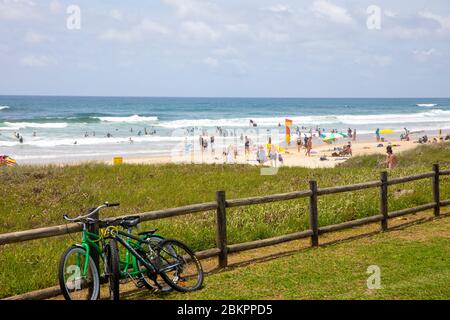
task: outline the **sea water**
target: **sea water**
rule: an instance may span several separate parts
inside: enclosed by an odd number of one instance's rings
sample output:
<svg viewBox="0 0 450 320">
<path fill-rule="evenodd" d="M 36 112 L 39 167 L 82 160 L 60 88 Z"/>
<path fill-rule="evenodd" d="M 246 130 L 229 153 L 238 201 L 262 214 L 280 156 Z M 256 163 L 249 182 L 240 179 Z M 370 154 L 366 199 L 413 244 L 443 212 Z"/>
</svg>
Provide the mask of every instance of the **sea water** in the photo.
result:
<svg viewBox="0 0 450 320">
<path fill-rule="evenodd" d="M 293 133 L 298 126 L 302 132 L 319 127 L 327 133 L 333 129 L 346 132 L 348 128 L 356 129 L 359 135 L 373 135 L 376 129 L 392 129 L 401 132 L 405 127 L 412 131 L 433 131 L 450 129 L 450 98 L 412 98 L 386 99 L 340 98 L 163 98 L 135 97 L 58 97 L 36 96 L 0 96 L 0 154 L 7 154 L 23 163 L 43 163 L 109 159 L 113 156 L 135 157 L 166 156 L 177 150 L 183 153 L 187 145 L 198 143 L 199 134 L 214 135 L 217 143 L 221 142 L 223 146 L 230 144 L 243 144 L 240 138 L 241 134 L 252 136 L 270 131 L 284 133 L 284 122 L 286 118 L 293 120 Z M 228 132 L 227 137 L 220 140 L 217 126 Z M 23 137 L 23 144 L 15 137 L 17 133 Z M 256 127 L 251 127 L 250 120 L 256 123 Z"/>
</svg>

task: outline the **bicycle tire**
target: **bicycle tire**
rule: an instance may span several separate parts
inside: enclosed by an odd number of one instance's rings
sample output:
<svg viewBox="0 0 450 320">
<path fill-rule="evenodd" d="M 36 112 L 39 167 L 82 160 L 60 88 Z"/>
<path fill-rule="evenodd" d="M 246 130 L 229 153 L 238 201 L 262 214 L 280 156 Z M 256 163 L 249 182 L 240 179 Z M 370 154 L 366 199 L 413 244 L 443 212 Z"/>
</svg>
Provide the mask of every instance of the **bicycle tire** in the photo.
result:
<svg viewBox="0 0 450 320">
<path fill-rule="evenodd" d="M 189 247 L 180 241 L 173 239 L 166 239 L 159 244 L 157 251 L 159 263 L 159 273 L 166 283 L 175 290 L 181 292 L 190 292 L 202 288 L 204 276 L 202 266 L 195 254 Z M 185 268 L 188 262 L 192 264 L 196 270 L 197 274 L 196 275 L 180 275 L 179 272 Z M 175 262 L 176 259 L 176 263 L 181 263 L 176 269 L 175 275 L 169 274 L 168 273 L 173 270 L 161 271 Z M 186 282 L 188 276 L 191 278 L 195 278 L 195 282 L 191 285 L 187 285 Z M 186 253 L 181 256 L 180 255 L 176 248 L 181 249 L 180 252 L 184 251 Z"/>
<path fill-rule="evenodd" d="M 120 300 L 120 268 L 119 255 L 117 243 L 116 239 L 110 239 L 107 246 L 106 251 L 108 279 L 110 296 L 110 299 L 116 301 Z"/>
<path fill-rule="evenodd" d="M 155 280 L 151 279 L 155 276 L 153 275 L 147 274 L 147 278 L 143 273 L 140 279 L 147 290 L 154 291 L 167 292 L 173 289 L 162 279 L 160 282 L 156 277 Z M 157 235 L 153 235 L 146 239 L 152 241 L 153 239 L 153 243 L 156 243 L 155 248 L 156 251 L 157 246 L 165 239 L 161 236 Z M 137 264 L 139 269 L 143 268 L 142 263 L 138 260 L 137 259 Z M 156 281 L 157 283 L 158 281 L 159 287 L 155 284 L 152 284 Z M 145 249 L 142 249 L 142 253 L 146 253 Z M 146 244 L 142 242 L 141 247 L 141 249 L 143 244 Z M 148 260 L 149 260 L 147 256 L 146 258 Z"/>
<path fill-rule="evenodd" d="M 90 273 L 92 277 L 92 286 L 82 289 L 77 290 L 81 293 L 83 290 L 86 295 L 86 298 L 75 299 L 75 297 L 72 293 L 78 291 L 69 292 L 75 288 L 68 288 L 67 283 L 73 276 L 73 271 L 77 272 L 77 267 L 79 273 L 80 271 L 78 266 L 74 265 L 68 265 L 68 273 L 72 275 L 66 281 L 65 276 L 66 265 L 68 261 L 72 254 L 79 254 L 78 259 L 81 257 L 86 257 L 87 253 L 85 249 L 79 246 L 72 246 L 65 251 L 61 257 L 58 270 L 58 277 L 61 291 L 63 295 L 66 300 L 97 300 L 99 296 L 100 290 L 100 278 L 98 270 L 91 256 L 88 257 L 88 267 L 91 271 Z M 79 286 L 83 283 L 83 279 L 77 278 L 74 282 L 73 286 Z M 76 268 L 71 268 L 73 266 Z"/>
</svg>

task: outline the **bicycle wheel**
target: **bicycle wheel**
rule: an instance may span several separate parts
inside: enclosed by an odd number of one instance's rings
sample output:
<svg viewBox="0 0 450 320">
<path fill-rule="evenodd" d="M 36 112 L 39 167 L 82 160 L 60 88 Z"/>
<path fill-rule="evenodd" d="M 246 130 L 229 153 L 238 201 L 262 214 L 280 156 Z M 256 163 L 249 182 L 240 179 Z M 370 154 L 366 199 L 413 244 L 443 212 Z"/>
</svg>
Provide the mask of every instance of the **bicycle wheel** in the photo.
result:
<svg viewBox="0 0 450 320">
<path fill-rule="evenodd" d="M 163 279 L 156 274 L 153 274 L 149 272 L 145 272 L 139 280 L 148 290 L 155 291 L 159 291 L 166 292 L 172 289 Z M 146 260 L 150 261 L 154 261 L 157 254 L 156 249 L 157 251 L 158 246 L 164 239 L 163 237 L 154 235 L 147 239 L 151 243 L 142 243 L 140 247 L 140 252 Z M 139 260 L 137 260 L 137 264 L 140 270 L 145 270 L 145 268 Z"/>
<path fill-rule="evenodd" d="M 116 301 L 120 300 L 120 275 L 119 254 L 116 240 L 110 239 L 105 249 L 106 253 L 106 262 L 107 268 L 106 268 L 109 287 L 110 299 Z"/>
<path fill-rule="evenodd" d="M 66 300 L 97 300 L 99 296 L 100 283 L 98 270 L 92 258 L 87 256 L 86 250 L 84 248 L 76 246 L 72 246 L 65 251 L 61 258 L 59 268 L 59 282 L 62 293 Z"/>
<path fill-rule="evenodd" d="M 157 254 L 158 254 L 156 266 L 161 276 L 166 282 L 170 286 L 174 289 L 181 292 L 187 292 L 199 289 L 203 283 L 203 270 L 199 261 L 191 249 L 181 242 L 177 240 L 167 239 L 160 243 L 157 249 Z"/>
</svg>

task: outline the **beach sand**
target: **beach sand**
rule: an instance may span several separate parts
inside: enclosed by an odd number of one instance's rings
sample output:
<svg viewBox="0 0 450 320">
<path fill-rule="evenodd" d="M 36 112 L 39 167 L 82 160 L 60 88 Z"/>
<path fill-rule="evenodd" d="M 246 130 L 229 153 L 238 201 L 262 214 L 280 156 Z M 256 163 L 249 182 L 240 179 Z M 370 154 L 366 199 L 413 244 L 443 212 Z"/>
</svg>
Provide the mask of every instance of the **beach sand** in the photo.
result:
<svg viewBox="0 0 450 320">
<path fill-rule="evenodd" d="M 347 140 L 342 140 L 330 145 L 315 140 L 310 157 L 306 156 L 303 147 L 299 153 L 296 145 L 292 144 L 286 151 L 281 153 L 284 159 L 284 166 L 294 166 L 312 168 L 331 168 L 336 166 L 337 164 L 345 162 L 350 157 L 331 157 L 335 147 L 343 147 L 347 142 Z M 131 164 L 149 164 L 182 163 L 229 164 L 240 164 L 259 165 L 256 160 L 256 152 L 251 152 L 247 160 L 244 154 L 243 150 L 239 149 L 238 156 L 234 162 L 227 162 L 221 151 L 216 150 L 215 155 L 209 150 L 202 153 L 198 152 L 194 154 L 192 153 L 186 156 L 158 157 L 124 158 L 124 163 Z M 377 142 L 374 140 L 352 141 L 352 146 L 353 156 L 377 154 L 385 154 L 389 142 L 393 147 L 394 153 L 399 153 L 404 151 L 413 149 L 420 144 L 410 141 L 400 141 L 395 139 L 384 142 Z M 329 160 L 322 161 L 320 158 L 324 156 Z M 376 147 L 381 143 L 384 147 Z M 270 161 L 264 164 L 270 166 Z"/>
</svg>

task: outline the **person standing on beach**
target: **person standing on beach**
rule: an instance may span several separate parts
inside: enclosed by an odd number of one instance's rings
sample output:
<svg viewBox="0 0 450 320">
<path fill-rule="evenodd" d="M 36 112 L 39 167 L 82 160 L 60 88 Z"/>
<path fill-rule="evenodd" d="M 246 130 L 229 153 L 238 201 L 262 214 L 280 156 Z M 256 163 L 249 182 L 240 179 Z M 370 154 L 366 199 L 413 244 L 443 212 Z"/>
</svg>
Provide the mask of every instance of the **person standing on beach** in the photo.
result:
<svg viewBox="0 0 450 320">
<path fill-rule="evenodd" d="M 398 161 L 396 156 L 393 153 L 392 146 L 388 146 L 386 150 L 387 150 L 386 161 L 386 167 L 389 169 L 393 169 L 398 165 Z"/>
<path fill-rule="evenodd" d="M 381 129 L 377 128 L 375 133 L 376 135 L 377 142 L 381 141 L 380 140 L 380 130 Z"/>
<path fill-rule="evenodd" d="M 356 137 L 357 133 L 355 128 L 353 131 L 353 141 L 356 141 Z"/>
<path fill-rule="evenodd" d="M 300 134 L 297 139 L 297 145 L 299 154 L 300 153 L 302 145 L 302 140 Z"/>
<path fill-rule="evenodd" d="M 248 137 L 246 135 L 245 138 L 245 152 L 246 160 L 248 160 L 248 157 L 250 153 L 250 141 Z"/>
<path fill-rule="evenodd" d="M 273 167 L 276 167 L 277 165 L 277 154 L 276 149 L 274 145 L 271 145 L 269 149 L 269 158 Z"/>
<path fill-rule="evenodd" d="M 210 137 L 211 149 L 211 151 L 214 155 L 215 151 L 214 146 L 215 141 L 215 137 L 213 136 Z"/>
<path fill-rule="evenodd" d="M 312 136 L 307 139 L 306 147 L 306 151 L 305 156 L 306 154 L 309 158 L 311 156 L 312 142 Z"/>
</svg>

